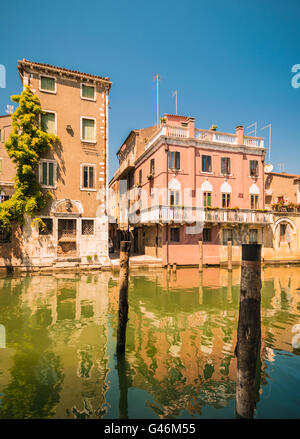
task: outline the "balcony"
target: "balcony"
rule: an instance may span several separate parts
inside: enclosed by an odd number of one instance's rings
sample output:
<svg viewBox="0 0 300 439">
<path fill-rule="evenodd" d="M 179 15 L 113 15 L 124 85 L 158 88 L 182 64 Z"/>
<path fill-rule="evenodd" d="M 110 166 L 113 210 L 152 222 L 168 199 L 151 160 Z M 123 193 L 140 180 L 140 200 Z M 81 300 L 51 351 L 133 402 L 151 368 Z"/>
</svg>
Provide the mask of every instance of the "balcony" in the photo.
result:
<svg viewBox="0 0 300 439">
<path fill-rule="evenodd" d="M 237 135 L 235 134 L 218 132 L 213 130 L 195 129 L 194 138 L 203 141 L 211 142 L 216 143 L 220 143 L 233 145 L 237 145 Z M 149 149 L 160 137 L 168 137 L 180 139 L 185 139 L 189 138 L 189 132 L 188 127 L 174 126 L 163 124 L 160 128 L 148 141 L 145 147 L 145 150 Z M 264 148 L 264 139 L 261 137 L 243 136 L 243 137 L 243 144 L 249 147 L 258 148 Z"/>
<path fill-rule="evenodd" d="M 186 223 L 190 224 L 195 221 L 209 223 L 245 224 L 271 224 L 273 220 L 273 215 L 272 211 L 262 211 L 246 209 L 232 210 L 234 209 L 224 209 L 220 208 L 216 209 L 188 207 L 178 206 L 174 207 L 160 205 L 141 210 L 137 215 L 132 212 L 129 216 L 130 224 L 138 223 L 142 224 L 161 223 L 175 223 L 182 224 Z"/>
</svg>

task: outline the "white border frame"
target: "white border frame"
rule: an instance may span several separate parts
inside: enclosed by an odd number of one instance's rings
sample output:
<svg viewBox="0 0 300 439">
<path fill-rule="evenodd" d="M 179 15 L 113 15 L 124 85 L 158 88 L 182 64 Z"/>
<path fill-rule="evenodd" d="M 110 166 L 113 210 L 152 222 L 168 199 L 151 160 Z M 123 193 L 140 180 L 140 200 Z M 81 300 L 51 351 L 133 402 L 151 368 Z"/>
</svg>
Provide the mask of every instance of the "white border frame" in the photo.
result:
<svg viewBox="0 0 300 439">
<path fill-rule="evenodd" d="M 97 93 L 96 89 L 96 85 L 94 84 L 89 84 L 82 82 L 80 84 L 80 95 L 81 99 L 93 102 L 96 102 L 97 98 L 96 93 Z M 83 97 L 82 92 L 83 85 L 89 87 L 93 87 L 94 89 L 94 97 L 93 99 L 85 97 Z"/>
<path fill-rule="evenodd" d="M 93 192 L 97 191 L 96 186 L 96 173 L 97 165 L 94 163 L 81 163 L 80 166 L 80 190 L 82 191 Z M 93 167 L 94 169 L 94 187 L 92 188 L 87 188 L 83 187 L 83 167 L 86 166 Z"/>
<path fill-rule="evenodd" d="M 57 164 L 56 160 L 52 159 L 40 159 L 39 162 L 39 176 L 38 181 L 42 188 L 52 189 L 56 189 L 57 187 Z M 53 186 L 49 185 L 46 185 L 42 184 L 42 164 L 45 162 L 50 163 L 50 162 L 54 164 L 54 169 L 53 176 L 54 184 Z"/>
<path fill-rule="evenodd" d="M 39 91 L 46 93 L 55 94 L 57 93 L 57 86 L 56 77 L 45 74 L 39 74 Z M 41 86 L 41 78 L 43 77 L 51 79 L 54 79 L 55 85 L 55 89 L 54 91 L 42 89 Z"/>
<path fill-rule="evenodd" d="M 81 116 L 80 119 L 80 138 L 81 142 L 86 143 L 95 144 L 97 143 L 97 139 L 96 135 L 97 131 L 96 130 L 97 122 L 96 118 L 87 116 Z M 82 123 L 83 119 L 93 120 L 94 122 L 94 135 L 95 139 L 94 141 L 88 140 L 84 140 L 82 137 Z"/>
</svg>

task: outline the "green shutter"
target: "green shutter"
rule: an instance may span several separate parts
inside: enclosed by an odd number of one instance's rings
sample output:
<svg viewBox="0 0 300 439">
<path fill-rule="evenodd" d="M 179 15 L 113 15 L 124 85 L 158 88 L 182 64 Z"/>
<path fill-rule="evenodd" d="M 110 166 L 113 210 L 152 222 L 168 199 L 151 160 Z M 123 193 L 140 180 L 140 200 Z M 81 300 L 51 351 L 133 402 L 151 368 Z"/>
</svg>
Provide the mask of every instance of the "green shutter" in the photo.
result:
<svg viewBox="0 0 300 439">
<path fill-rule="evenodd" d="M 211 193 L 209 193 L 208 192 L 207 197 L 208 195 L 207 206 L 211 207 Z"/>
<path fill-rule="evenodd" d="M 55 114 L 53 113 L 46 113 L 41 116 L 41 126 L 42 130 L 50 134 L 55 134 Z"/>
<path fill-rule="evenodd" d="M 47 185 L 47 162 L 43 162 L 42 165 L 42 183 L 43 185 Z"/>
<path fill-rule="evenodd" d="M 94 99 L 95 97 L 95 87 L 93 86 L 88 86 L 83 84 L 82 87 L 82 97 L 90 99 Z"/>
<path fill-rule="evenodd" d="M 89 167 L 89 188 L 93 188 L 94 186 L 94 169 L 91 165 L 91 167 Z"/>
<path fill-rule="evenodd" d="M 94 141 L 95 139 L 95 134 L 94 127 L 95 121 L 91 119 L 82 119 L 82 139 L 88 141 Z"/>
<path fill-rule="evenodd" d="M 54 171 L 54 164 L 50 162 L 49 163 L 49 186 L 53 186 L 54 184 L 54 177 L 53 179 Z"/>
<path fill-rule="evenodd" d="M 44 90 L 51 91 L 55 91 L 55 79 L 46 77 L 41 76 L 41 89 Z"/>
</svg>

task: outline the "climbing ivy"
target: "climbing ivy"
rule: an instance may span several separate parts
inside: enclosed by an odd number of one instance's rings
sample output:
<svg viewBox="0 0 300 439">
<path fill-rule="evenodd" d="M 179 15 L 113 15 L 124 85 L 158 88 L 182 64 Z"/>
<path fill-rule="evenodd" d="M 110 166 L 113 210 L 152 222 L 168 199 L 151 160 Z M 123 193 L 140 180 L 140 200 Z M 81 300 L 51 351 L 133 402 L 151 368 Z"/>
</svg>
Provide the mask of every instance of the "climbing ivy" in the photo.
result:
<svg viewBox="0 0 300 439">
<path fill-rule="evenodd" d="M 44 114 L 37 96 L 36 97 L 27 85 L 20 95 L 15 95 L 11 96 L 12 101 L 20 104 L 12 115 L 12 131 L 5 145 L 9 156 L 16 165 L 15 188 L 15 193 L 10 199 L 0 204 L 0 229 L 10 229 L 13 222 L 16 222 L 21 225 L 24 223 L 24 214 L 27 213 L 32 216 L 46 206 L 47 201 L 49 194 L 45 194 L 37 180 L 36 172 L 41 155 L 53 147 L 54 143 L 60 141 L 55 135 L 47 133 L 41 129 L 40 124 L 41 115 Z M 39 218 L 38 221 L 42 222 Z"/>
</svg>

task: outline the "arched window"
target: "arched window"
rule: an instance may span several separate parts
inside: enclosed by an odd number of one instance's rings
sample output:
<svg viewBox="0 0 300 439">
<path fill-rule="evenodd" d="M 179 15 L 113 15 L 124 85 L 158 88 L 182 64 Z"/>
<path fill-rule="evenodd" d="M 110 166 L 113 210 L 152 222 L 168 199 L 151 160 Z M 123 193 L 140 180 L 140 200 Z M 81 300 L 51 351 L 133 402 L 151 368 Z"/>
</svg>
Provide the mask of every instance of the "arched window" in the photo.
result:
<svg viewBox="0 0 300 439">
<path fill-rule="evenodd" d="M 221 202 L 222 208 L 229 208 L 231 203 L 231 197 L 232 189 L 229 183 L 225 180 L 221 187 Z"/>
<path fill-rule="evenodd" d="M 260 192 L 258 187 L 254 182 L 249 189 L 250 199 L 250 208 L 253 209 L 258 209 L 259 207 L 259 196 Z"/>
</svg>

